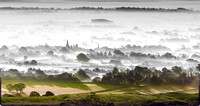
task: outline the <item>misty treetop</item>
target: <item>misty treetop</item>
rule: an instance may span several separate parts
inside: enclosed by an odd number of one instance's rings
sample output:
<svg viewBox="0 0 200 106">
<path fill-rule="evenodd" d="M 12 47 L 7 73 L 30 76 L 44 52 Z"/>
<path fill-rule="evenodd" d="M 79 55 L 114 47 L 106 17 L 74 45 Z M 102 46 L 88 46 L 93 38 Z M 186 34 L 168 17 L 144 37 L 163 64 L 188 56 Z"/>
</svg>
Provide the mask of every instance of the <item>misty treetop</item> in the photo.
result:
<svg viewBox="0 0 200 106">
<path fill-rule="evenodd" d="M 77 60 L 81 62 L 88 62 L 90 60 L 85 54 L 81 53 L 77 55 Z"/>
<path fill-rule="evenodd" d="M 43 45 L 33 46 L 24 46 L 20 47 L 16 46 L 9 46 L 3 45 L 0 49 L 0 59 L 1 63 L 6 65 L 13 66 L 13 65 L 18 67 L 17 69 L 21 67 L 25 68 L 25 70 L 31 67 L 43 68 L 47 66 L 51 68 L 51 69 L 55 71 L 45 71 L 51 74 L 56 73 L 60 73 L 62 70 L 67 72 L 76 68 L 84 68 L 88 67 L 93 68 L 100 67 L 98 68 L 103 68 L 106 70 L 110 69 L 114 67 L 117 67 L 125 69 L 139 65 L 145 67 L 154 67 L 156 68 L 161 66 L 170 67 L 174 66 L 174 64 L 178 64 L 183 67 L 189 70 L 189 68 L 194 68 L 198 64 L 200 57 L 197 53 L 190 56 L 190 55 L 182 53 L 175 53 L 165 46 L 157 45 L 140 46 L 138 45 L 127 45 L 116 48 L 102 47 L 97 46 L 96 48 L 90 49 L 82 48 L 77 44 L 70 44 L 67 39 L 66 45 L 62 46 L 51 46 L 47 44 Z M 101 73 L 91 72 L 90 76 L 96 77 Z M 53 68 L 59 66 L 59 69 L 54 70 Z M 105 74 L 106 72 L 102 70 L 101 74 Z"/>
</svg>

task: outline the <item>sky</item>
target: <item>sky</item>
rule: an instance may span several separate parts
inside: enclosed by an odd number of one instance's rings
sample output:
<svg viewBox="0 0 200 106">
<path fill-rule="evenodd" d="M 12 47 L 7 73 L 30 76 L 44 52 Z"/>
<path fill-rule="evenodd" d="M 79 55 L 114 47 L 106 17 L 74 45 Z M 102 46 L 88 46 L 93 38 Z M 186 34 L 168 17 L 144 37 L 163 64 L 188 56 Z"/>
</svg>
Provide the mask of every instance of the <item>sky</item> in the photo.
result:
<svg viewBox="0 0 200 106">
<path fill-rule="evenodd" d="M 197 0 L 0 0 L 0 2 L 58 2 L 73 1 L 82 1 L 97 2 L 143 2 L 148 1 L 149 3 L 149 1 L 153 2 L 166 1 L 199 1 Z"/>
</svg>

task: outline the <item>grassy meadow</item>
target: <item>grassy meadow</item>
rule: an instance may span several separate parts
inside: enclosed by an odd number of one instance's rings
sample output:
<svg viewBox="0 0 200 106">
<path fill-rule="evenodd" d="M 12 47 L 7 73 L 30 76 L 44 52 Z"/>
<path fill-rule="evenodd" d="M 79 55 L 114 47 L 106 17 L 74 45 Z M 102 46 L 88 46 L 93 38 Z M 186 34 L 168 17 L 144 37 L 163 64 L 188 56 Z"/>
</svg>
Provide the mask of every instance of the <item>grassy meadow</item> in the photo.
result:
<svg viewBox="0 0 200 106">
<path fill-rule="evenodd" d="M 159 94 L 147 94 L 149 95 L 141 94 L 70 94 L 72 95 L 67 94 L 55 96 L 43 97 L 3 97 L 2 100 L 2 104 L 5 105 L 13 105 L 11 104 L 20 105 L 66 105 L 168 105 L 172 104 L 179 105 L 197 105 L 199 96 L 198 94 L 175 93 L 174 93 L 163 93 Z"/>
<path fill-rule="evenodd" d="M 42 85 L 51 86 L 66 87 L 75 88 L 83 90 L 90 90 L 90 88 L 86 85 L 80 82 L 79 84 L 79 82 L 75 83 L 69 83 L 57 81 L 44 81 L 28 80 L 17 79 L 13 80 L 3 80 L 2 78 L 2 86 L 4 89 L 7 84 L 23 83 L 28 86 L 33 87 L 36 85 Z"/>
</svg>

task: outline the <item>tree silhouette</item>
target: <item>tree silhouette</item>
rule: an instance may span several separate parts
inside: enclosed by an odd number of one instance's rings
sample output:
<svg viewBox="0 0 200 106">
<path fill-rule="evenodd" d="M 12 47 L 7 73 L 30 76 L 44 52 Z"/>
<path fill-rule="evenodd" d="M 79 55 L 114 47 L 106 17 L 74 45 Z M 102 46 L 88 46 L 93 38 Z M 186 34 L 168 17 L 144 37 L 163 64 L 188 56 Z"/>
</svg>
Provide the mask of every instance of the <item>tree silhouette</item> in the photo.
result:
<svg viewBox="0 0 200 106">
<path fill-rule="evenodd" d="M 40 96 L 40 94 L 38 92 L 34 91 L 33 90 L 30 94 L 30 97 Z"/>
<path fill-rule="evenodd" d="M 13 89 L 13 88 L 12 84 L 8 84 L 7 83 L 6 88 L 10 93 Z"/>
<path fill-rule="evenodd" d="M 26 87 L 26 85 L 22 83 L 17 83 L 19 84 L 15 84 L 14 83 L 13 88 L 16 92 L 20 92 L 18 91 L 22 92 Z"/>
<path fill-rule="evenodd" d="M 81 53 L 78 55 L 77 56 L 77 60 L 81 62 L 88 62 L 90 60 L 85 54 Z"/>
<path fill-rule="evenodd" d="M 37 65 L 37 61 L 35 60 L 33 60 L 29 63 L 32 65 Z"/>
<path fill-rule="evenodd" d="M 54 96 L 54 93 L 50 92 L 52 91 L 47 91 L 46 94 L 42 95 L 45 96 Z"/>
<path fill-rule="evenodd" d="M 54 54 L 54 52 L 52 51 L 50 51 L 46 54 L 49 56 L 53 56 Z"/>
</svg>

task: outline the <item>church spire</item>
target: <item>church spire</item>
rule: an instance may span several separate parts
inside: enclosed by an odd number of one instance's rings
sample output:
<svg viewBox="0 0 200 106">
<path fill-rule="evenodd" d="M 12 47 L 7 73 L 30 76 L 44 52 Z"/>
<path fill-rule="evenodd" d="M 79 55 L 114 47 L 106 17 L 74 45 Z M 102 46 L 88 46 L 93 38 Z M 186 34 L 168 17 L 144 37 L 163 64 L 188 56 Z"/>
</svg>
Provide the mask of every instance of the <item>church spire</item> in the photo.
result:
<svg viewBox="0 0 200 106">
<path fill-rule="evenodd" d="M 69 48 L 70 47 L 69 44 L 68 39 L 67 42 L 66 47 Z"/>
</svg>

